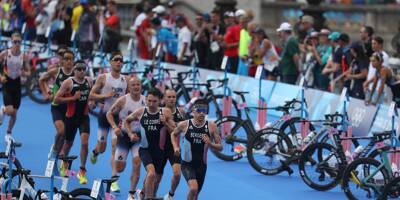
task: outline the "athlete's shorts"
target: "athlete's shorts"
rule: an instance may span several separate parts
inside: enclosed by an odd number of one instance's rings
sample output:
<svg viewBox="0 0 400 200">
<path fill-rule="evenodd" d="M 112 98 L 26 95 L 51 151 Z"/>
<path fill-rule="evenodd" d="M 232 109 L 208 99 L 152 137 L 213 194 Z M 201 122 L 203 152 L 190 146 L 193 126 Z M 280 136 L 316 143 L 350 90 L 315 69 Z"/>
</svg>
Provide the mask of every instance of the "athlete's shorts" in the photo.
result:
<svg viewBox="0 0 400 200">
<path fill-rule="evenodd" d="M 115 160 L 118 161 L 126 161 L 126 160 L 130 150 L 132 154 L 132 157 L 136 157 L 139 156 L 139 150 L 140 142 L 131 142 L 129 137 L 126 132 L 122 131 L 122 137 L 117 137 L 117 143 L 115 155 Z"/>
<path fill-rule="evenodd" d="M 66 105 L 64 104 L 60 105 L 51 105 L 51 111 L 53 122 L 60 121 L 58 120 L 65 121 L 66 116 L 65 118 L 65 116 L 67 109 Z"/>
<path fill-rule="evenodd" d="M 75 117 L 69 118 L 71 117 L 66 117 L 65 120 L 65 133 L 66 135 L 65 140 L 69 142 L 73 142 L 77 131 L 79 129 L 80 134 L 85 133 L 90 134 L 90 120 L 88 115 L 84 115 L 84 116 Z"/>
<path fill-rule="evenodd" d="M 145 168 L 150 164 L 153 164 L 155 169 L 156 173 L 160 175 L 163 174 L 164 169 L 163 165 L 164 159 L 164 152 L 162 151 L 153 152 L 148 149 L 149 148 L 144 148 L 140 147 L 139 150 L 139 156 Z"/>
<path fill-rule="evenodd" d="M 106 113 L 100 112 L 98 118 L 97 116 L 98 122 L 98 129 L 97 136 L 98 141 L 106 141 L 108 136 L 108 133 L 111 132 L 111 135 L 112 139 L 116 139 L 116 136 L 114 132 L 111 128 L 111 126 L 108 121 L 106 115 Z M 114 116 L 115 121 L 118 122 L 118 116 Z"/>
<path fill-rule="evenodd" d="M 189 180 L 196 180 L 198 185 L 198 191 L 200 192 L 204 183 L 206 173 L 207 169 L 207 165 L 201 164 L 197 165 L 199 166 L 194 167 L 190 164 L 185 163 L 187 162 L 182 162 L 181 169 L 183 175 L 186 181 L 189 182 Z"/>
<path fill-rule="evenodd" d="M 19 109 L 21 102 L 21 80 L 20 78 L 12 79 L 6 76 L 6 81 L 3 85 L 3 101 L 5 106 L 13 106 L 14 109 Z"/>
<path fill-rule="evenodd" d="M 166 141 L 165 146 L 163 166 L 163 169 L 166 165 L 167 161 L 169 161 L 171 165 L 171 166 L 175 164 L 180 164 L 181 162 L 181 157 L 179 156 L 175 156 L 172 144 L 170 139 L 168 138 Z"/>
</svg>

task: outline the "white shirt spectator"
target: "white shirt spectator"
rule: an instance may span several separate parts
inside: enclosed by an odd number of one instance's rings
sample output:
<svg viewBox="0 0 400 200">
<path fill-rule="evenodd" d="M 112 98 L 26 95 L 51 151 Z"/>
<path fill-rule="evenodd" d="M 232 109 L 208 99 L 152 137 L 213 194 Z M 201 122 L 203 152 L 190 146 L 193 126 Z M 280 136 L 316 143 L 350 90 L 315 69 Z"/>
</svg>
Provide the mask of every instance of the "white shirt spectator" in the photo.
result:
<svg viewBox="0 0 400 200">
<path fill-rule="evenodd" d="M 373 67 L 371 63 L 369 65 L 367 80 L 371 80 L 375 75 L 376 73 L 376 69 Z M 388 67 L 389 67 L 389 55 L 384 51 L 381 52 L 383 56 L 383 66 Z M 381 83 L 380 80 L 379 80 L 376 88 L 380 88 L 379 87 Z M 370 84 L 369 87 L 370 90 L 372 90 L 372 85 L 374 84 Z"/>
<path fill-rule="evenodd" d="M 51 22 L 50 19 L 49 14 L 48 16 L 47 12 L 43 11 L 38 14 L 35 19 L 35 23 L 37 23 L 36 30 L 36 34 L 39 35 L 45 35 L 48 27 L 49 27 Z"/>
<path fill-rule="evenodd" d="M 136 30 L 138 26 L 140 26 L 144 19 L 146 19 L 147 15 L 143 12 L 139 14 L 136 18 L 134 22 L 134 24 L 132 28 L 134 31 Z"/>
<path fill-rule="evenodd" d="M 191 33 L 187 26 L 183 26 L 179 31 L 178 36 L 178 58 L 180 58 L 180 56 L 191 56 L 190 48 L 191 44 Z M 183 52 L 183 49 L 184 43 L 187 43 L 187 47 L 185 52 Z"/>
</svg>

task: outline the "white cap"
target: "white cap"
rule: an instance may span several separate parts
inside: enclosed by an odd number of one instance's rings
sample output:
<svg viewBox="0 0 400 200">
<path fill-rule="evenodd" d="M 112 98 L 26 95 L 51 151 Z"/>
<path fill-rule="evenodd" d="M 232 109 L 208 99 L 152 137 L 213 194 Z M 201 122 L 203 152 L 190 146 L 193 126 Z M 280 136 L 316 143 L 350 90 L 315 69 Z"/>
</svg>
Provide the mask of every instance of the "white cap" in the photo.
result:
<svg viewBox="0 0 400 200">
<path fill-rule="evenodd" d="M 242 9 L 238 9 L 237 11 L 236 9 L 235 16 L 238 17 L 246 15 L 246 11 L 245 11 Z"/>
<path fill-rule="evenodd" d="M 289 22 L 285 22 L 281 24 L 280 27 L 276 30 L 277 32 L 284 31 L 291 31 L 292 29 L 291 24 L 287 23 Z"/>
<path fill-rule="evenodd" d="M 232 12 L 228 12 L 230 11 L 226 12 L 225 13 L 224 15 L 229 17 L 233 17 L 236 15 Z"/>
<path fill-rule="evenodd" d="M 154 12 L 158 14 L 161 14 L 165 12 L 167 10 L 163 7 L 165 6 L 159 5 L 155 7 L 151 10 Z"/>
</svg>

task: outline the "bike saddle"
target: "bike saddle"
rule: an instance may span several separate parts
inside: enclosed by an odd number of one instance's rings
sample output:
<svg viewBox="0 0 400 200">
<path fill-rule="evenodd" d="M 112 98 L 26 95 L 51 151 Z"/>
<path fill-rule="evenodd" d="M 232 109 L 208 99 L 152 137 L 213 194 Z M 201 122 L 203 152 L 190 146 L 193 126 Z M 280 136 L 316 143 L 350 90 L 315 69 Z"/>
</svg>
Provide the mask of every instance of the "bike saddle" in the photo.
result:
<svg viewBox="0 0 400 200">
<path fill-rule="evenodd" d="M 60 156 L 58 159 L 63 161 L 66 162 L 72 161 L 78 158 L 78 156 Z"/>
<path fill-rule="evenodd" d="M 115 182 L 119 179 L 119 176 L 115 176 L 110 179 L 103 179 L 102 182 L 108 184 Z"/>
<path fill-rule="evenodd" d="M 248 94 L 250 92 L 246 91 L 233 91 L 234 93 L 240 95 L 244 94 Z"/>
</svg>

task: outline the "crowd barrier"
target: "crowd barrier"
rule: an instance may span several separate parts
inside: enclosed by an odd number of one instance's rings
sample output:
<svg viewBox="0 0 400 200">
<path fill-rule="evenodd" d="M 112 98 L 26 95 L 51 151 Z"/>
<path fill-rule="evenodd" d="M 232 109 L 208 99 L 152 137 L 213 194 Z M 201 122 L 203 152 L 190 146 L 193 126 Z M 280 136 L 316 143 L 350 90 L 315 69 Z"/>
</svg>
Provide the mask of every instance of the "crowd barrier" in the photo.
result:
<svg viewBox="0 0 400 200">
<path fill-rule="evenodd" d="M 382 104 L 377 106 L 370 105 L 366 106 L 362 100 L 350 98 L 349 104 L 347 110 L 351 123 L 354 136 L 364 136 L 376 131 L 392 130 L 391 117 L 388 115 L 389 105 Z M 307 110 L 309 119 L 314 120 L 323 119 L 324 114 L 333 113 L 337 111 L 342 113 L 343 107 L 343 103 L 339 95 L 310 88 L 305 89 L 305 97 L 308 106 Z M 299 86 L 266 80 L 262 80 L 261 86 L 262 88 L 262 96 L 267 102 L 268 107 L 274 107 L 280 105 L 285 101 L 295 98 L 300 98 L 302 88 Z M 237 91 L 248 91 L 251 93 L 246 95 L 247 106 L 257 106 L 259 94 L 258 95 L 259 80 L 255 78 L 228 73 L 229 82 L 228 83 L 229 87 Z M 200 75 L 199 82 L 205 82 L 207 79 L 224 78 L 224 72 L 204 69 L 199 68 Z M 191 67 L 176 64 L 166 63 L 161 63 L 162 66 L 175 69 L 175 73 L 191 69 Z M 269 116 L 279 117 L 282 113 L 272 110 L 267 112 Z M 396 132 L 399 133 L 400 129 L 398 119 L 395 120 Z M 215 92 L 222 94 L 223 90 L 220 89 Z M 139 63 L 148 62 L 150 61 L 139 60 Z M 236 99 L 240 102 L 238 98 L 233 94 L 232 98 Z M 145 66 L 140 63 L 139 66 Z"/>
</svg>

